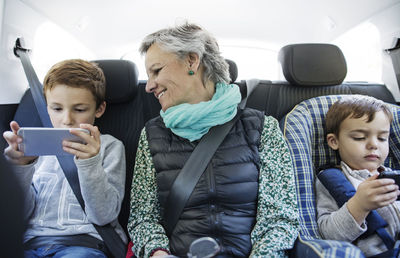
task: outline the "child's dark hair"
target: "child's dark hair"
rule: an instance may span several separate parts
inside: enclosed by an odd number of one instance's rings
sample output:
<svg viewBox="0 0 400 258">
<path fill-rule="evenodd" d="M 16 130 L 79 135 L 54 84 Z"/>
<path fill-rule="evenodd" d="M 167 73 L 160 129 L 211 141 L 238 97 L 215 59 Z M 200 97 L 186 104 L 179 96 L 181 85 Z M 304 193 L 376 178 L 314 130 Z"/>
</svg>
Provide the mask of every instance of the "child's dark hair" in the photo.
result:
<svg viewBox="0 0 400 258">
<path fill-rule="evenodd" d="M 93 95 L 95 99 L 96 103 L 96 107 L 97 109 L 105 99 L 105 77 L 102 70 L 97 64 L 80 59 L 71 59 L 62 61 L 53 65 L 46 75 L 44 81 L 44 87 L 43 91 L 45 96 L 47 90 L 51 90 L 54 86 L 59 85 L 65 85 L 71 87 L 88 89 Z"/>
<path fill-rule="evenodd" d="M 382 101 L 375 98 L 369 96 L 357 95 L 353 95 L 351 96 L 347 96 L 340 99 L 331 106 L 327 113 L 326 118 L 326 134 L 332 133 L 338 136 L 339 134 L 340 125 L 347 117 L 354 118 L 360 118 L 366 115 L 368 116 L 367 123 L 373 120 L 376 112 L 383 111 L 386 115 L 391 123 L 393 119 L 392 113 L 389 107 Z"/>
</svg>

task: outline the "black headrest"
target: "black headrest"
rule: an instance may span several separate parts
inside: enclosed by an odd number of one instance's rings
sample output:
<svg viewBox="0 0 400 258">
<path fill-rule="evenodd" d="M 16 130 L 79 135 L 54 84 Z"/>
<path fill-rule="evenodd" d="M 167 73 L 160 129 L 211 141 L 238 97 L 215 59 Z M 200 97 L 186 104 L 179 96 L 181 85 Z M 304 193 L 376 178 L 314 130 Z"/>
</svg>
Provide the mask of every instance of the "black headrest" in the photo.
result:
<svg viewBox="0 0 400 258">
<path fill-rule="evenodd" d="M 236 81 L 238 74 L 238 69 L 236 63 L 234 61 L 227 59 L 224 60 L 228 63 L 229 67 L 229 71 L 231 82 L 229 83 L 232 83 Z"/>
<path fill-rule="evenodd" d="M 132 61 L 126 60 L 98 60 L 92 61 L 98 64 L 103 71 L 106 79 L 106 103 L 120 103 L 125 102 L 131 99 L 135 96 L 138 86 L 138 70 L 136 65 Z"/>
<path fill-rule="evenodd" d="M 292 45 L 288 45 L 282 48 L 279 53 L 279 60 L 282 66 L 284 77 L 285 75 L 286 80 L 292 84 L 300 86 L 328 86 L 341 84 L 346 76 L 347 70 L 346 62 L 343 53 L 337 46 L 330 44 L 294 44 Z"/>
</svg>

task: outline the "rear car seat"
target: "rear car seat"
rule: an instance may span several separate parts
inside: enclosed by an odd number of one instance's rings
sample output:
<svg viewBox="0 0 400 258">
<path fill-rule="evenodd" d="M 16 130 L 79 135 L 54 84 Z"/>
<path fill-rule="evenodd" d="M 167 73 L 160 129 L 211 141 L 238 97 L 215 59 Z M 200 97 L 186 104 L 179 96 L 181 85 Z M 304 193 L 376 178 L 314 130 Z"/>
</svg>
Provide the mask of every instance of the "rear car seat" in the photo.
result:
<svg viewBox="0 0 400 258">
<path fill-rule="evenodd" d="M 327 240 L 321 240 L 316 221 L 316 215 L 314 184 L 316 174 L 319 168 L 326 166 L 328 164 L 339 164 L 339 160 L 337 154 L 330 148 L 329 148 L 325 139 L 325 115 L 331 105 L 339 99 L 347 95 L 331 95 L 312 98 L 304 101 L 299 104 L 285 117 L 283 129 L 293 161 L 294 166 L 296 186 L 300 215 L 300 231 L 299 242 L 292 251 L 298 255 L 304 254 L 304 251 L 310 249 L 317 250 L 324 257 L 344 257 L 351 252 L 351 257 L 364 257 L 360 250 L 349 243 Z M 389 155 L 385 162 L 385 166 L 395 169 L 400 169 L 400 108 L 396 105 L 390 105 L 394 117 L 389 138 Z"/>
<path fill-rule="evenodd" d="M 275 81 L 263 80 L 243 81 L 240 85 L 242 94 L 246 96 L 248 90 L 252 90 L 248 97 L 246 106 L 264 111 L 266 115 L 271 115 L 281 122 L 281 128 L 285 123 L 284 116 L 290 112 L 296 105 L 305 100 L 320 96 L 344 94 L 360 94 L 372 96 L 392 104 L 396 104 L 394 97 L 384 84 L 361 82 L 343 82 L 347 72 L 347 68 L 344 56 L 338 47 L 330 44 L 295 44 L 283 47 L 279 53 L 279 60 L 281 64 L 283 73 L 287 81 Z M 361 251 L 349 243 L 337 241 L 331 241 L 321 240 L 315 222 L 315 212 L 314 208 L 315 200 L 313 193 L 313 174 L 303 174 L 301 169 L 296 167 L 302 163 L 295 157 L 304 155 L 304 150 L 294 154 L 295 146 L 290 142 L 300 136 L 290 135 L 291 139 L 288 143 L 294 159 L 296 185 L 300 210 L 300 235 L 290 256 L 301 257 L 363 257 Z M 316 122 L 309 117 L 304 122 L 308 124 Z M 312 163 L 312 156 L 307 156 L 307 160 Z M 311 139 L 302 138 L 305 144 Z M 283 132 L 288 134 L 286 126 Z M 297 128 L 293 134 L 302 129 Z"/>
<path fill-rule="evenodd" d="M 315 197 L 314 192 L 314 178 L 317 168 L 330 162 L 336 161 L 337 157 L 325 142 L 324 123 L 324 118 L 329 106 L 345 94 L 361 94 L 373 96 L 386 102 L 395 104 L 394 98 L 385 86 L 380 84 L 356 83 L 342 83 L 347 71 L 345 60 L 343 55 L 339 48 L 333 45 L 323 44 L 300 44 L 285 46 L 280 52 L 280 59 L 285 77 L 289 81 L 285 86 L 286 100 L 282 100 L 282 105 L 288 110 L 295 106 L 280 122 L 293 160 L 294 171 L 300 216 L 300 234 L 292 254 L 297 257 L 364 257 L 361 251 L 350 243 L 341 241 L 325 240 L 321 239 L 316 221 Z M 391 132 L 391 153 L 387 161 L 391 167 L 398 168 L 400 155 L 398 155 L 400 130 L 397 124 L 393 129 L 395 133 Z M 397 106 L 392 105 L 396 122 L 398 120 L 399 110 Z M 302 99 L 304 101 L 297 105 Z"/>
<path fill-rule="evenodd" d="M 294 44 L 283 47 L 279 53 L 279 58 L 286 81 L 276 81 L 260 80 L 248 98 L 246 106 L 264 111 L 266 115 L 270 115 L 274 117 L 279 121 L 285 115 L 297 104 L 304 100 L 314 97 L 326 95 L 345 94 L 355 94 L 370 95 L 389 103 L 396 104 L 396 101 L 390 91 L 382 84 L 362 82 L 343 82 L 347 72 L 346 62 L 341 50 L 337 46 L 329 44 Z"/>
<path fill-rule="evenodd" d="M 95 123 L 99 128 L 101 133 L 112 135 L 122 141 L 125 145 L 126 163 L 126 171 L 125 194 L 121 209 L 119 216 L 119 221 L 122 227 L 127 231 L 126 227 L 130 210 L 130 191 L 139 137 L 142 129 L 146 121 L 157 115 L 161 108 L 157 99 L 151 94 L 146 94 L 144 87 L 139 86 L 138 77 L 138 71 L 136 66 L 133 62 L 126 60 L 97 60 L 95 61 L 102 68 L 106 78 L 106 99 L 107 105 L 106 110 L 102 117 L 96 119 Z"/>
</svg>

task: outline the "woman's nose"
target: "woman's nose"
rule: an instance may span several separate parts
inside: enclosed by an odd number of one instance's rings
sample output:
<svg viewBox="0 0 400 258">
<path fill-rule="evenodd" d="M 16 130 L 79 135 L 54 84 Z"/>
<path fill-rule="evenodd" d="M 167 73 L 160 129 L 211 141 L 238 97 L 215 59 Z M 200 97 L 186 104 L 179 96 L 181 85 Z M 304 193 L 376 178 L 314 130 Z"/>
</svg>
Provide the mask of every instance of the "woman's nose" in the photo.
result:
<svg viewBox="0 0 400 258">
<path fill-rule="evenodd" d="M 146 85 L 145 89 L 147 93 L 152 93 L 155 89 L 157 87 L 155 81 L 149 78 L 146 84 Z"/>
</svg>

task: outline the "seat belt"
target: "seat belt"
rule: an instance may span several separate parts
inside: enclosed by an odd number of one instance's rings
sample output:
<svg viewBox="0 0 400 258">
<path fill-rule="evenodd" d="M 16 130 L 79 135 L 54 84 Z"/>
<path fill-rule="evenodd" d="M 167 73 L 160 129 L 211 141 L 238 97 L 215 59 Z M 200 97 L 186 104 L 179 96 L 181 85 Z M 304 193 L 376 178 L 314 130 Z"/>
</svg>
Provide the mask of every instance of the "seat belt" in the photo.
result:
<svg viewBox="0 0 400 258">
<path fill-rule="evenodd" d="M 197 145 L 173 183 L 165 204 L 165 214 L 164 216 L 166 233 L 170 237 L 186 204 L 198 181 L 208 165 L 213 155 L 242 113 L 242 109 L 239 108 L 235 117 L 230 121 L 224 124 L 212 127 L 207 134 L 203 136 L 203 137 Z"/>
<path fill-rule="evenodd" d="M 17 38 L 14 48 L 14 54 L 20 59 L 29 84 L 34 102 L 43 126 L 44 127 L 53 127 L 47 111 L 46 104 L 43 93 L 43 87 L 38 78 L 29 59 L 28 53 L 30 50 L 22 47 L 23 42 L 23 38 Z M 101 226 L 93 224 L 99 234 L 102 238 L 106 246 L 113 257 L 118 258 L 126 257 L 126 245 L 112 226 L 109 224 Z M 67 156 L 57 156 L 57 158 L 66 178 L 82 209 L 85 213 L 85 204 L 81 192 L 77 170 L 75 163 L 74 163 L 72 154 Z"/>
<path fill-rule="evenodd" d="M 247 100 L 253 91 L 258 85 L 260 81 L 259 79 L 250 79 L 245 81 L 246 85 L 246 90 L 247 88 L 246 94 L 246 98 L 245 96 L 241 102 L 240 101 L 239 107 L 243 109 L 245 108 L 247 101 Z"/>
</svg>

